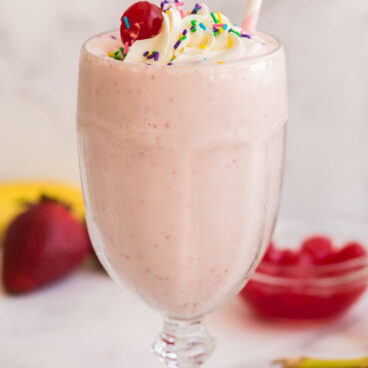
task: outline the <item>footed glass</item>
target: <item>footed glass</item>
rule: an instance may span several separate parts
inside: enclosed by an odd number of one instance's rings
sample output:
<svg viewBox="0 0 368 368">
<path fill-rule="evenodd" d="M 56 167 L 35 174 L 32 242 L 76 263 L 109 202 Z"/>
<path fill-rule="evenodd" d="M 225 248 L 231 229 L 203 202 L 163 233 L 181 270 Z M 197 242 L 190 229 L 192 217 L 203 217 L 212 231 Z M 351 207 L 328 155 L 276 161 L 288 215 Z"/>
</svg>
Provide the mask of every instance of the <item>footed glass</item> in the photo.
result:
<svg viewBox="0 0 368 368">
<path fill-rule="evenodd" d="M 109 32 L 92 38 L 82 47 L 80 65 L 78 107 L 78 137 L 80 165 L 88 229 L 97 255 L 113 279 L 128 286 L 148 304 L 164 316 L 164 329 L 152 347 L 154 354 L 169 367 L 193 368 L 202 365 L 211 355 L 215 346 L 203 323 L 203 317 L 233 297 L 245 284 L 262 256 L 271 236 L 276 216 L 282 177 L 287 106 L 286 71 L 283 49 L 277 40 L 269 35 L 259 34 L 269 46 L 258 56 L 234 63 L 160 66 L 127 63 L 102 56 L 108 52 L 104 48 L 113 38 Z"/>
</svg>

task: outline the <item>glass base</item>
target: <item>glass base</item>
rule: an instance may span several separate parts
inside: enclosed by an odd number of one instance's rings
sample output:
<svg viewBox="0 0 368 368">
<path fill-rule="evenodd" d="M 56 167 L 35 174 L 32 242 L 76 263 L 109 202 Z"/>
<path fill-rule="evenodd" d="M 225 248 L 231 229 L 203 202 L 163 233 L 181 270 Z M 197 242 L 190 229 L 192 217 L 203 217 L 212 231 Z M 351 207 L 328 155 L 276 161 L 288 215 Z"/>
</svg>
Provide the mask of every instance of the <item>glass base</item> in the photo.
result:
<svg viewBox="0 0 368 368">
<path fill-rule="evenodd" d="M 156 341 L 152 344 L 152 352 L 163 362 L 170 368 L 191 368 L 200 367 L 213 353 L 215 346 L 214 340 L 209 335 L 202 320 L 184 321 L 166 318 L 164 322 L 164 328 Z"/>
</svg>

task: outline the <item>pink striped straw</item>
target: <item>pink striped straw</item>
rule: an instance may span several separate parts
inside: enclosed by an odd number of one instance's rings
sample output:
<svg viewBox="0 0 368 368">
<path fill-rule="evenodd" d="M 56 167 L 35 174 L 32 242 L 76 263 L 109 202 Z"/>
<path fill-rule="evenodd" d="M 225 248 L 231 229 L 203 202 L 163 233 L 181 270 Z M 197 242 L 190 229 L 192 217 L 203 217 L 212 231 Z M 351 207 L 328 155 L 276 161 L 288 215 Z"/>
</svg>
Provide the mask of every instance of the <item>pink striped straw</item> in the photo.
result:
<svg viewBox="0 0 368 368">
<path fill-rule="evenodd" d="M 129 44 L 127 40 L 124 45 L 124 54 L 126 55 L 129 49 Z"/>
<path fill-rule="evenodd" d="M 242 25 L 242 27 L 247 33 L 252 34 L 256 31 L 256 29 L 262 3 L 262 0 L 248 0 L 244 19 Z"/>
</svg>

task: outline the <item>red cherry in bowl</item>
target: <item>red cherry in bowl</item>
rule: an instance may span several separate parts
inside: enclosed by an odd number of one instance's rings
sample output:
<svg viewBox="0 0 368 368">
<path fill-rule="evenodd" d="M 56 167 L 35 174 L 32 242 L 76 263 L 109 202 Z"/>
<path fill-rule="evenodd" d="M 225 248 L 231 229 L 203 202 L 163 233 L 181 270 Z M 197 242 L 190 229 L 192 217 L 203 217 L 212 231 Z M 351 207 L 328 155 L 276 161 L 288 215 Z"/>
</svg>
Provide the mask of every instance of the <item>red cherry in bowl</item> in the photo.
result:
<svg viewBox="0 0 368 368">
<path fill-rule="evenodd" d="M 292 251 L 288 249 L 280 249 L 271 244 L 250 282 L 246 285 L 241 294 L 256 311 L 267 317 L 300 320 L 319 320 L 332 318 L 338 316 L 347 310 L 358 300 L 368 287 L 367 264 L 367 249 L 357 242 L 350 242 L 339 248 L 335 247 L 331 239 L 325 236 L 312 236 L 305 240 L 299 249 Z"/>
<path fill-rule="evenodd" d="M 343 248 L 341 248 L 338 252 L 334 253 L 329 257 L 327 258 L 325 262 L 326 264 L 337 263 L 347 261 L 366 256 L 367 254 L 366 250 L 359 243 L 355 242 L 350 242 L 346 244 L 345 244 Z"/>
<path fill-rule="evenodd" d="M 334 253 L 334 250 L 331 239 L 325 236 L 312 236 L 305 240 L 302 244 L 300 252 L 300 258 L 302 263 L 321 264 L 329 257 Z"/>
<path fill-rule="evenodd" d="M 276 246 L 272 243 L 270 243 L 268 248 L 264 256 L 263 261 L 268 262 L 275 264 L 277 264 L 281 263 L 283 256 L 282 251 L 281 251 L 275 247 Z"/>
<path fill-rule="evenodd" d="M 139 40 L 152 38 L 158 34 L 162 26 L 163 20 L 162 10 L 157 6 L 146 1 L 139 1 L 130 6 L 124 13 L 121 19 L 122 24 L 120 29 L 121 37 L 123 43 Z"/>
</svg>

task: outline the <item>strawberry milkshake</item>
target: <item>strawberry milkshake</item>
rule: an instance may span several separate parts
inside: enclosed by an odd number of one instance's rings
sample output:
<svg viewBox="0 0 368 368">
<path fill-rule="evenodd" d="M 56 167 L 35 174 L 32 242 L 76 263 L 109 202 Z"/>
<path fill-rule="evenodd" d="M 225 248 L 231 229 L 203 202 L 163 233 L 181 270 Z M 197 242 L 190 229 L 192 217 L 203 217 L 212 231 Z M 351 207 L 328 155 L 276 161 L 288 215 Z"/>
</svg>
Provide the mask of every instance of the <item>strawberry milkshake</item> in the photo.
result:
<svg viewBox="0 0 368 368">
<path fill-rule="evenodd" d="M 114 279 L 130 286 L 150 305 L 170 318 L 183 321 L 198 318 L 218 307 L 241 289 L 263 254 L 272 232 L 276 215 L 281 184 L 284 149 L 285 124 L 287 120 L 287 94 L 284 50 L 276 39 L 263 33 L 247 34 L 233 24 L 220 12 L 212 12 L 203 4 L 197 4 L 189 13 L 183 11 L 183 4 L 177 1 L 164 1 L 160 8 L 146 2 L 136 3 L 123 14 L 121 30 L 98 35 L 87 41 L 81 52 L 78 109 L 78 135 L 82 178 L 88 227 L 95 248 L 101 261 Z"/>
<path fill-rule="evenodd" d="M 285 125 L 287 118 L 287 100 L 284 52 L 277 40 L 265 34 L 245 35 L 221 13 L 211 13 L 204 4 L 197 4 L 193 13 L 182 17 L 179 6 L 169 3 L 163 5 L 162 24 L 156 36 L 125 44 L 122 26 L 122 41 L 118 32 L 108 32 L 92 38 L 85 45 L 81 54 L 78 111 L 78 129 L 82 177 L 88 226 L 94 245 L 101 260 L 114 279 L 129 285 L 151 306 L 169 316 L 180 319 L 191 319 L 202 315 L 217 307 L 240 290 L 262 255 L 272 232 L 280 192 L 283 161 Z"/>
</svg>

